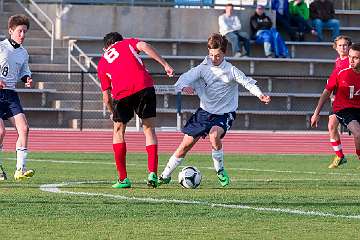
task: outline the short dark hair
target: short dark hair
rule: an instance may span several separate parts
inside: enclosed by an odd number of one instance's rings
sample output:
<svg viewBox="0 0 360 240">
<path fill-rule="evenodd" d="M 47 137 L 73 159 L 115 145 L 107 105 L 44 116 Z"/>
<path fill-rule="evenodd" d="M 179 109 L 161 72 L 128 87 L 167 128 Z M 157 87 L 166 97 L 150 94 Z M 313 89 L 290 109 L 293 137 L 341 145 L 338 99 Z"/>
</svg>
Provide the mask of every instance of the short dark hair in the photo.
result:
<svg viewBox="0 0 360 240">
<path fill-rule="evenodd" d="M 223 53 L 227 53 L 226 52 L 228 41 L 225 37 L 217 33 L 214 33 L 210 35 L 208 39 L 208 49 L 216 49 L 220 48 Z"/>
<path fill-rule="evenodd" d="M 10 16 L 8 20 L 8 29 L 12 29 L 13 30 L 18 26 L 22 25 L 26 25 L 28 30 L 30 26 L 29 18 L 26 16 L 22 14 L 15 14 L 17 15 Z"/>
<path fill-rule="evenodd" d="M 350 48 L 352 50 L 356 51 L 360 51 L 360 43 L 355 43 L 351 45 Z"/>
<path fill-rule="evenodd" d="M 121 34 L 117 32 L 111 32 L 107 34 L 106 34 L 104 38 L 103 37 L 104 47 L 107 48 L 116 42 L 124 40 L 123 39 L 123 38 Z"/>
</svg>

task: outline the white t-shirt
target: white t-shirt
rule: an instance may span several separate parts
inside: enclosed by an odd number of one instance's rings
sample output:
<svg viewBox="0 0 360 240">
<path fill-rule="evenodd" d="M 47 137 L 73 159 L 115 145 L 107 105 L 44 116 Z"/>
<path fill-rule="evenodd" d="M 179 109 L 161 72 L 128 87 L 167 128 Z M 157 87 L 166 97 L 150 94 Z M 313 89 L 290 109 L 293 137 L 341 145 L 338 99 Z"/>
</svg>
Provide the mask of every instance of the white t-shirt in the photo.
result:
<svg viewBox="0 0 360 240">
<path fill-rule="evenodd" d="M 175 85 L 176 92 L 180 92 L 185 87 L 193 87 L 200 99 L 200 107 L 211 114 L 217 114 L 219 115 L 235 111 L 238 107 L 238 99 L 239 95 L 238 84 L 240 84 L 250 91 L 250 93 L 258 97 L 263 95 L 261 91 L 256 84 L 256 81 L 252 78 L 247 76 L 241 71 L 224 59 L 222 63 L 218 66 L 214 66 L 208 56 L 207 56 L 202 63 L 181 75 Z"/>
<path fill-rule="evenodd" d="M 28 63 L 29 56 L 26 50 L 21 46 L 15 49 L 11 44 L 8 39 L 6 39 L 0 42 L 0 79 L 6 82 L 6 89 L 15 89 L 16 83 L 21 80 L 22 77 L 26 75 L 31 76 L 31 74 Z"/>
<path fill-rule="evenodd" d="M 241 24 L 239 18 L 235 15 L 228 16 L 224 13 L 225 14 L 220 15 L 218 19 L 219 25 L 219 30 L 220 34 L 224 36 L 225 35 L 230 32 L 236 31 L 241 29 Z"/>
</svg>

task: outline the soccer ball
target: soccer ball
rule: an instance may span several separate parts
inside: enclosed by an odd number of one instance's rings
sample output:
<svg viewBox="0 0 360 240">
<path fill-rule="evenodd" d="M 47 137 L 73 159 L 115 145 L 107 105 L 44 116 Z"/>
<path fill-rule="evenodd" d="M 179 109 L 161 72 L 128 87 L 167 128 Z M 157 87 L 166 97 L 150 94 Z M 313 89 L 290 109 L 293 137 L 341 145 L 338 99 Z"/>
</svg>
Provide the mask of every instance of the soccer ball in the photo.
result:
<svg viewBox="0 0 360 240">
<path fill-rule="evenodd" d="M 179 172 L 178 179 L 179 182 L 182 187 L 187 188 L 193 189 L 198 187 L 199 186 L 201 182 L 202 176 L 200 172 L 196 167 L 192 166 L 186 166 Z"/>
</svg>

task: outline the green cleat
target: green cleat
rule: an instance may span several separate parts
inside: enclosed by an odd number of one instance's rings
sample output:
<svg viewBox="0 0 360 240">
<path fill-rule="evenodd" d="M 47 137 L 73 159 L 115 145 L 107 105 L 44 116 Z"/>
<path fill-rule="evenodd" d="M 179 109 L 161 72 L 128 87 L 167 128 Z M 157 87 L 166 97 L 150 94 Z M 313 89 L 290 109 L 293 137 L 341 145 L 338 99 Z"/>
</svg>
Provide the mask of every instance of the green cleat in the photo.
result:
<svg viewBox="0 0 360 240">
<path fill-rule="evenodd" d="M 130 178 L 125 178 L 125 179 L 121 181 L 119 179 L 114 185 L 113 183 L 112 188 L 131 188 L 131 183 L 129 179 Z"/>
<path fill-rule="evenodd" d="M 222 187 L 223 187 L 227 186 L 230 182 L 230 179 L 226 171 L 224 170 L 220 171 L 217 174 L 217 176 L 219 180 Z"/>
<path fill-rule="evenodd" d="M 169 184 L 171 180 L 171 177 L 165 178 L 164 179 L 161 175 L 158 180 L 158 184 L 160 185 L 165 184 Z"/>
<path fill-rule="evenodd" d="M 156 173 L 152 172 L 150 172 L 148 176 L 147 185 L 150 187 L 156 188 L 158 185 L 158 179 Z"/>
<path fill-rule="evenodd" d="M 331 169 L 336 168 L 341 165 L 344 164 L 348 163 L 347 162 L 347 159 L 345 157 L 341 158 L 337 156 L 335 156 L 332 162 L 332 163 L 327 167 Z"/>
</svg>

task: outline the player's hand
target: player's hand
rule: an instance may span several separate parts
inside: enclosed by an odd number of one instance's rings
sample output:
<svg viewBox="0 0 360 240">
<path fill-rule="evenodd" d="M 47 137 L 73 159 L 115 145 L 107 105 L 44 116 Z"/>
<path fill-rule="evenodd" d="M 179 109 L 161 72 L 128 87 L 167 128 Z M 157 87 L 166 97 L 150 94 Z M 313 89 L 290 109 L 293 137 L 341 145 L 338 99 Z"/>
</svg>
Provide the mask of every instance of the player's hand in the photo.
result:
<svg viewBox="0 0 360 240">
<path fill-rule="evenodd" d="M 174 70 L 171 66 L 167 64 L 167 65 L 164 66 L 165 71 L 169 77 L 173 77 L 174 75 Z"/>
<path fill-rule="evenodd" d="M 195 93 L 193 88 L 191 87 L 184 87 L 182 90 L 183 93 L 190 95 L 194 95 L 194 93 Z"/>
<path fill-rule="evenodd" d="M 1 80 L 0 81 L 0 89 L 2 89 L 6 87 L 6 85 L 5 81 Z"/>
<path fill-rule="evenodd" d="M 313 128 L 318 126 L 318 123 L 320 119 L 320 116 L 317 114 L 313 114 L 311 118 L 311 127 L 313 127 Z"/>
<path fill-rule="evenodd" d="M 265 102 L 263 103 L 268 104 L 271 100 L 270 96 L 263 95 L 262 94 L 259 98 L 261 102 Z"/>
<path fill-rule="evenodd" d="M 25 87 L 30 88 L 32 87 L 32 82 L 33 82 L 31 77 L 28 77 L 25 83 Z"/>
</svg>

